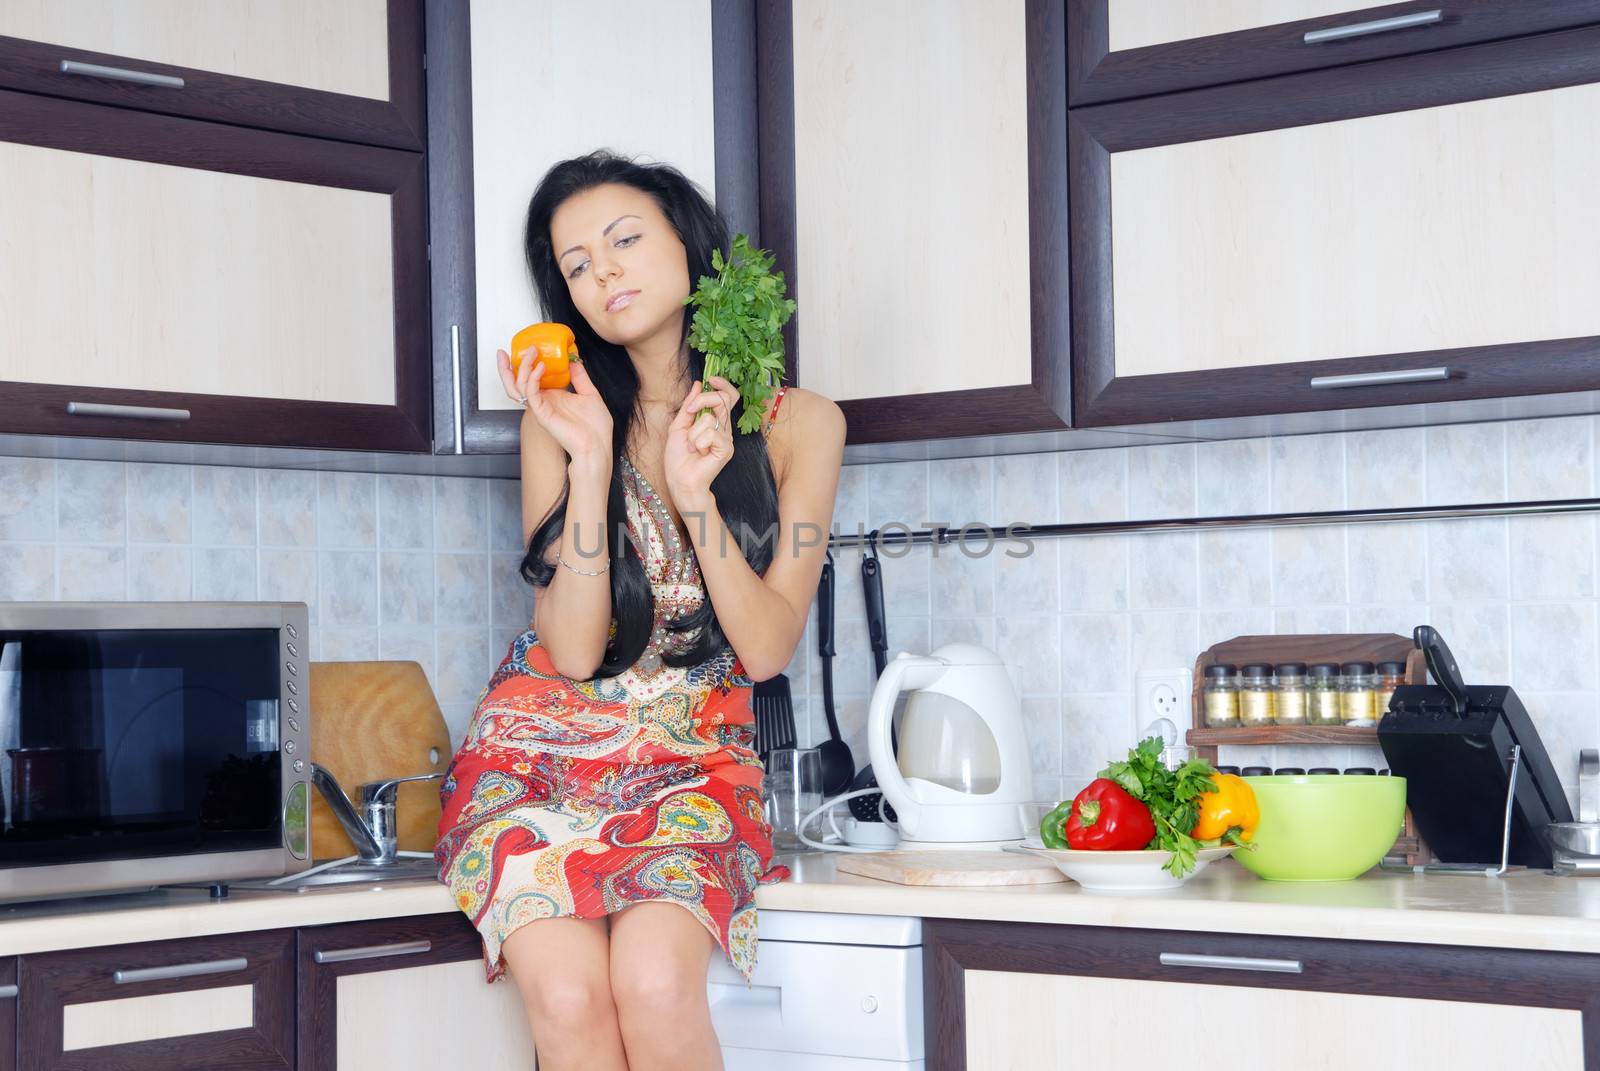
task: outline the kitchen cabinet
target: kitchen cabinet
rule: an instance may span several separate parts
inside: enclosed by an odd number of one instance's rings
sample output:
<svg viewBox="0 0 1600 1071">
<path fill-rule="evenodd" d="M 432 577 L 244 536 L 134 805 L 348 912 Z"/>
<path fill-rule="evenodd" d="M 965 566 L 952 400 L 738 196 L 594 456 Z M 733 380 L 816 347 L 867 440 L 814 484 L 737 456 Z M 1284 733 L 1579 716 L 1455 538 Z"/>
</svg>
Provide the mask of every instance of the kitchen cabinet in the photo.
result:
<svg viewBox="0 0 1600 1071">
<path fill-rule="evenodd" d="M 865 5 L 839 0 L 781 0 L 761 5 L 758 15 L 759 65 L 765 76 L 761 101 L 761 230 L 799 305 L 788 329 L 790 379 L 837 401 L 847 416 L 850 444 L 1062 429 L 1070 417 L 1067 286 L 1065 30 L 1063 4 L 1041 0 L 972 4 L 957 0 L 893 0 Z"/>
<path fill-rule="evenodd" d="M 1071 78 L 1068 97 L 1072 106 L 1247 80 L 1599 23 L 1600 3 L 1595 0 L 1455 0 L 1447 5 L 1426 0 L 1374 5 L 1355 0 L 1231 0 L 1227 3 L 1196 3 L 1191 0 L 1067 0 Z"/>
<path fill-rule="evenodd" d="M 422 0 L 278 0 L 265 4 L 244 0 L 9 0 L 0 7 L 0 88 L 85 100 L 107 105 L 420 151 L 423 143 Z"/>
<path fill-rule="evenodd" d="M 1095 427 L 1588 391 L 1600 386 L 1600 260 L 1600 218 L 1588 193 L 1600 156 L 1591 133 L 1600 119 L 1600 28 L 1589 27 L 1070 110 L 1069 129 L 1075 425 Z"/>
<path fill-rule="evenodd" d="M 510 978 L 486 984 L 481 939 L 462 913 L 441 914 L 300 929 L 298 961 L 299 1068 L 303 1071 L 375 1068 L 429 1068 L 457 1066 L 470 1050 L 472 1067 L 500 1071 L 529 1071 L 534 1065 L 533 1041 L 516 985 Z"/>
<path fill-rule="evenodd" d="M 1279 1068 L 1297 1052 L 1326 1067 L 1529 1066 L 1594 1070 L 1600 1067 L 1600 956 L 1569 953 L 1230 934 L 927 919 L 924 923 L 929 1071 L 996 1071 L 1010 1067 L 1074 1067 L 1100 1058 L 1131 1068 L 1171 1067 L 1223 1045 L 1231 1068 Z"/>
<path fill-rule="evenodd" d="M 10 1005 L 27 1009 L 20 1020 L 19 1063 L 23 1071 L 167 1071 L 295 1068 L 294 959 L 295 931 L 275 930 L 27 955 L 22 960 L 20 994 Z"/>
<path fill-rule="evenodd" d="M 222 124 L 63 98 L 0 90 L 0 403 L 0 432 L 165 441 L 427 452 L 430 442 L 425 176 L 422 153 Z"/>
<path fill-rule="evenodd" d="M 627 0 L 598 7 L 543 0 L 476 0 L 427 7 L 434 352 L 440 355 L 435 375 L 436 448 L 443 452 L 489 453 L 517 451 L 520 411 L 505 395 L 496 370 L 496 354 L 522 326 L 547 318 L 533 295 L 524 257 L 524 225 L 529 200 L 544 173 L 557 162 L 601 148 L 675 166 L 713 198 L 734 232 L 756 233 L 754 0 L 692 0 L 666 5 L 647 0 Z M 664 57 L 670 57 L 671 77 L 662 78 Z"/>
</svg>

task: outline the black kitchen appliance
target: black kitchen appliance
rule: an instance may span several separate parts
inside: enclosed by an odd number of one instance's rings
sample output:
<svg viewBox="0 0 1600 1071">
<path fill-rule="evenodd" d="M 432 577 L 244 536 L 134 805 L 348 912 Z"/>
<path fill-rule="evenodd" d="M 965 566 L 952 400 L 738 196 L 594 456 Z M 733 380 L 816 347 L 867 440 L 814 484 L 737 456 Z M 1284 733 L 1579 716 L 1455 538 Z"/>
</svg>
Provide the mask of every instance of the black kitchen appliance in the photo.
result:
<svg viewBox="0 0 1600 1071">
<path fill-rule="evenodd" d="M 1509 864 L 1548 869 L 1554 860 L 1544 829 L 1553 822 L 1573 822 L 1569 801 L 1532 720 L 1512 688 L 1506 685 L 1465 685 L 1453 655 L 1437 631 L 1423 624 L 1413 631 L 1414 642 L 1424 653 L 1434 684 L 1398 686 L 1378 727 L 1378 739 L 1393 774 L 1407 779 L 1407 802 L 1420 834 L 1440 861 L 1453 864 L 1489 864 L 1502 859 L 1513 770 L 1513 748 L 1521 748 L 1510 815 Z"/>
</svg>

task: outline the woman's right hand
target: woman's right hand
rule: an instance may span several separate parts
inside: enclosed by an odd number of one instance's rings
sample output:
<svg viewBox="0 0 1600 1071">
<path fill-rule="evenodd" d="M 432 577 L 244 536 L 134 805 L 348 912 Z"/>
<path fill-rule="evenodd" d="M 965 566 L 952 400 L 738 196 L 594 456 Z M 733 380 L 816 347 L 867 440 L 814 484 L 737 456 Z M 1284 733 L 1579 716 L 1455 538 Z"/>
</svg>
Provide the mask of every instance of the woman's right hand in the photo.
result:
<svg viewBox="0 0 1600 1071">
<path fill-rule="evenodd" d="M 540 425 L 575 460 L 607 457 L 611 448 L 613 422 L 608 408 L 579 361 L 571 361 L 568 365 L 572 390 L 557 388 L 544 389 L 537 386 L 544 369 L 544 360 L 524 360 L 518 372 L 512 373 L 509 354 L 504 350 L 497 350 L 497 364 L 504 388 L 511 399 L 526 408 Z"/>
</svg>

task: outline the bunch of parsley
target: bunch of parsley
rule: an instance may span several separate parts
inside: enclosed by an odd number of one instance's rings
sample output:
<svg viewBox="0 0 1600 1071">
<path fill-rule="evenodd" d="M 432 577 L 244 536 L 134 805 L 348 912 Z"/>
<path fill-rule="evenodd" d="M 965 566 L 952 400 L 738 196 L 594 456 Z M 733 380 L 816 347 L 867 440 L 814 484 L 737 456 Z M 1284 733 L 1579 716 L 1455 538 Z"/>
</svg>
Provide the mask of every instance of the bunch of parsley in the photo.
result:
<svg viewBox="0 0 1600 1071">
<path fill-rule="evenodd" d="M 1202 759 L 1191 759 L 1175 770 L 1169 770 L 1161 760 L 1162 740 L 1158 737 L 1149 737 L 1130 750 L 1126 761 L 1112 763 L 1097 776 L 1113 780 L 1148 807 L 1156 828 L 1156 836 L 1148 847 L 1171 852 L 1171 857 L 1164 868 L 1178 878 L 1192 871 L 1196 864 L 1196 854 L 1202 844 L 1189 835 L 1199 817 L 1199 796 L 1215 789 L 1211 779 L 1215 769 Z"/>
<path fill-rule="evenodd" d="M 775 258 L 765 250 L 751 249 L 747 235 L 735 235 L 729 257 L 724 259 L 720 250 L 713 250 L 712 260 L 717 276 L 701 276 L 697 287 L 684 304 L 696 306 L 687 342 L 705 355 L 703 390 L 712 390 L 709 380 L 714 374 L 726 378 L 738 389 L 743 406 L 737 428 L 746 434 L 758 430 L 768 405 L 785 371 L 785 352 L 782 329 L 796 310 L 796 302 L 786 298 L 783 273 L 770 271 Z"/>
</svg>

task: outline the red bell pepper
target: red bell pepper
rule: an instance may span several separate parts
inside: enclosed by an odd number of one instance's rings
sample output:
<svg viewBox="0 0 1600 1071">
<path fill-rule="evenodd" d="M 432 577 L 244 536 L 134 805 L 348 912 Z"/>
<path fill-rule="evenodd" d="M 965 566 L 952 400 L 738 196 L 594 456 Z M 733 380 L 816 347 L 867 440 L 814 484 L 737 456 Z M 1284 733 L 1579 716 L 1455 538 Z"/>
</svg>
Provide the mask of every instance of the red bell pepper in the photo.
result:
<svg viewBox="0 0 1600 1071">
<path fill-rule="evenodd" d="M 1155 838 L 1156 830 L 1149 808 L 1110 778 L 1098 778 L 1077 795 L 1065 827 L 1068 847 L 1080 850 L 1142 850 Z"/>
</svg>

